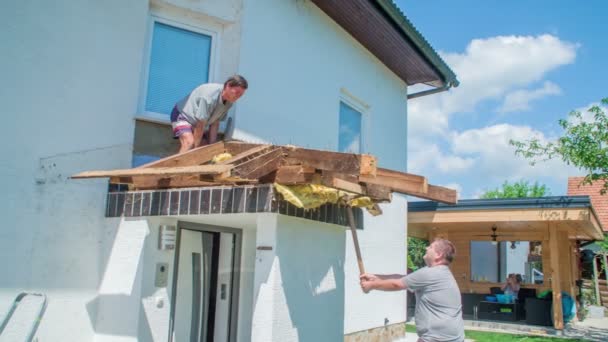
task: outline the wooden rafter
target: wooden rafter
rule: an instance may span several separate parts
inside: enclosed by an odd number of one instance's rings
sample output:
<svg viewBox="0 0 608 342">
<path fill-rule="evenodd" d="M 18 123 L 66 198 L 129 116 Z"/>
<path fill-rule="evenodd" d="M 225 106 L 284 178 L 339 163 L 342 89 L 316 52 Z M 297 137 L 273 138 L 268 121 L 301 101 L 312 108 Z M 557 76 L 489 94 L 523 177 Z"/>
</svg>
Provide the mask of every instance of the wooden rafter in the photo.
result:
<svg viewBox="0 0 608 342">
<path fill-rule="evenodd" d="M 218 142 L 216 143 L 196 148 L 189 151 L 171 156 L 139 166 L 138 169 L 147 168 L 170 167 L 201 165 L 211 160 L 215 155 L 224 153 L 225 149 L 225 146 L 223 142 Z"/>
<path fill-rule="evenodd" d="M 212 144 L 146 164 L 134 169 L 102 171 L 90 171 L 77 174 L 73 178 L 111 177 L 111 182 L 129 183 L 131 188 L 142 189 L 210 186 L 222 184 L 245 184 L 273 182 L 290 185 L 317 183 L 354 193 L 371 197 L 375 201 L 390 201 L 392 191 L 445 203 L 457 203 L 457 192 L 444 187 L 429 185 L 425 177 L 376 167 L 378 162 L 374 156 L 306 149 L 293 146 L 281 146 L 236 142 L 232 141 Z M 213 165 L 208 165 L 214 156 L 225 152 L 232 154 L 232 158 Z"/>
<path fill-rule="evenodd" d="M 234 167 L 232 171 L 232 175 L 242 178 L 249 179 L 260 178 L 276 170 L 281 164 L 283 160 L 283 149 L 280 147 L 273 147 L 272 149 L 240 164 Z"/>
<path fill-rule="evenodd" d="M 258 146 L 250 148 L 241 152 L 229 159 L 217 164 L 229 164 L 238 165 L 255 158 L 257 156 L 263 154 L 273 147 L 270 145 L 258 145 Z"/>
<path fill-rule="evenodd" d="M 163 167 L 126 169 L 99 171 L 88 171 L 82 172 L 71 177 L 76 179 L 83 178 L 96 178 L 119 177 L 146 176 L 152 176 L 167 177 L 179 175 L 199 175 L 204 174 L 213 175 L 225 173 L 229 172 L 232 169 L 233 165 L 197 165 L 197 166 Z"/>
<path fill-rule="evenodd" d="M 432 200 L 443 203 L 452 204 L 456 204 L 458 201 L 457 193 L 455 190 L 439 186 L 432 185 L 428 185 L 428 189 L 427 192 L 412 192 L 406 194 L 421 198 Z"/>
</svg>

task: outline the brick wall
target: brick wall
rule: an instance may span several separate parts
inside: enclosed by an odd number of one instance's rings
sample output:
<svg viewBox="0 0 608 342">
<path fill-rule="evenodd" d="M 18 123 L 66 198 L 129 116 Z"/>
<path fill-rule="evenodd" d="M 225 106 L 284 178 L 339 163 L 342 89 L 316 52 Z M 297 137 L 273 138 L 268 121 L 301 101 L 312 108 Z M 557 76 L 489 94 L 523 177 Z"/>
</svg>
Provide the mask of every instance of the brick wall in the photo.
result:
<svg viewBox="0 0 608 342">
<path fill-rule="evenodd" d="M 605 183 L 601 182 L 596 182 L 591 185 L 580 185 L 584 178 L 585 177 L 568 177 L 568 186 L 567 195 L 571 196 L 582 195 L 588 195 L 590 198 L 595 211 L 603 227 L 604 231 L 608 231 L 608 193 L 605 195 L 601 195 L 600 192 Z"/>
</svg>

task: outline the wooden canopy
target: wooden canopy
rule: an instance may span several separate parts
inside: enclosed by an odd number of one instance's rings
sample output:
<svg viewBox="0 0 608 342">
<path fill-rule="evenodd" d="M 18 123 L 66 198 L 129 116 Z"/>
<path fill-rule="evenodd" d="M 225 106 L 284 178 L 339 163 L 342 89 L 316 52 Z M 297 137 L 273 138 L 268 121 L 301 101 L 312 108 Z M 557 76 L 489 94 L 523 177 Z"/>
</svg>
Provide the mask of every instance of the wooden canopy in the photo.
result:
<svg viewBox="0 0 608 342">
<path fill-rule="evenodd" d="M 457 194 L 455 190 L 429 184 L 426 178 L 422 176 L 385 169 L 377 167 L 377 160 L 373 155 L 342 153 L 309 149 L 292 146 L 284 146 L 257 144 L 238 142 L 218 142 L 159 160 L 133 169 L 97 171 L 88 171 L 77 174 L 71 178 L 102 178 L 109 177 L 112 183 L 127 183 L 132 190 L 158 189 L 265 183 L 277 183 L 289 185 L 315 183 L 358 194 L 368 196 L 377 202 L 390 201 L 392 191 L 444 203 L 453 204 L 457 203 Z M 232 157 L 221 162 L 212 163 L 212 158 L 223 153 L 229 153 Z"/>
<path fill-rule="evenodd" d="M 578 240 L 602 240 L 604 234 L 588 196 L 554 196 L 556 197 L 533 198 L 461 200 L 457 206 L 445 205 L 428 202 L 410 202 L 408 210 L 408 235 L 431 240 L 438 237 L 449 239 L 456 247 L 457 255 L 450 267 L 463 293 L 489 293 L 490 287 L 503 285 L 498 283 L 473 281 L 471 273 L 471 241 L 540 241 L 542 248 L 542 260 L 545 283 L 541 284 L 524 284 L 525 287 L 535 288 L 539 291 L 552 290 L 554 327 L 562 330 L 564 326 L 562 311 L 561 293 L 566 290 L 574 299 L 577 294 L 576 280 L 580 278 Z M 492 236 L 491 227 L 497 228 L 497 236 Z"/>
</svg>

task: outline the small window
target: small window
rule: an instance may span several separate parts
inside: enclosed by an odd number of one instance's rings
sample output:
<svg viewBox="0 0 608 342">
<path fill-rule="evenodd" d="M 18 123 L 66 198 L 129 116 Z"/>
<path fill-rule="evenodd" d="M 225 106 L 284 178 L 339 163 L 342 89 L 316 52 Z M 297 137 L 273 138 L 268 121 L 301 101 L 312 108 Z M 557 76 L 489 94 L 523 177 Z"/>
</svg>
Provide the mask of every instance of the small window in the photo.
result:
<svg viewBox="0 0 608 342">
<path fill-rule="evenodd" d="M 339 129 L 338 152 L 361 153 L 362 137 L 361 131 L 362 123 L 362 114 L 352 107 L 341 101 L 340 103 L 339 124 Z"/>
<path fill-rule="evenodd" d="M 211 36 L 179 28 L 155 21 L 153 26 L 144 107 L 145 113 L 155 113 L 165 115 L 167 119 L 175 103 L 185 96 L 193 89 L 199 85 L 208 82 L 211 46 Z"/>
</svg>

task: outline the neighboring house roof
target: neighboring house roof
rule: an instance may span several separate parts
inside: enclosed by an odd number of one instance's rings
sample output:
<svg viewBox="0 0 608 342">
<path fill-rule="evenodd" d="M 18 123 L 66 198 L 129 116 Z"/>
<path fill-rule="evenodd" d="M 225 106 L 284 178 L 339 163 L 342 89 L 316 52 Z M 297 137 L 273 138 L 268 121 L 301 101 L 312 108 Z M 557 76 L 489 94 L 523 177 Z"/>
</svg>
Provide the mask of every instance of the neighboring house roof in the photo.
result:
<svg viewBox="0 0 608 342">
<path fill-rule="evenodd" d="M 604 195 L 600 193 L 604 186 L 604 182 L 596 182 L 592 184 L 582 184 L 584 177 L 568 177 L 568 183 L 567 194 L 571 196 L 576 195 L 585 195 L 589 196 L 592 204 L 605 231 L 608 231 L 608 194 Z"/>
<path fill-rule="evenodd" d="M 409 202 L 408 209 L 411 212 L 438 211 L 460 211 L 473 210 L 496 209 L 532 209 L 555 208 L 588 208 L 592 207 L 592 202 L 588 196 L 548 196 L 550 197 L 528 198 L 510 198 L 488 199 L 469 199 L 459 200 L 458 204 L 451 205 L 430 201 L 421 201 Z"/>
<path fill-rule="evenodd" d="M 329 0 L 311 0 L 323 11 L 377 57 L 391 70 L 409 85 L 422 83 L 437 87 L 457 87 L 459 83 L 455 74 L 407 18 L 391 0 L 351 0 L 347 1 Z"/>
<path fill-rule="evenodd" d="M 408 235 L 415 236 L 424 236 L 428 231 L 438 227 L 447 226 L 470 230 L 497 224 L 500 229 L 520 231 L 525 230 L 540 230 L 548 228 L 550 222 L 553 227 L 561 227 L 567 230 L 570 237 L 574 239 L 585 240 L 596 240 L 603 239 L 602 226 L 588 196 L 553 196 L 537 198 L 480 199 L 459 200 L 458 204 L 450 205 L 429 201 L 408 202 Z"/>
</svg>

